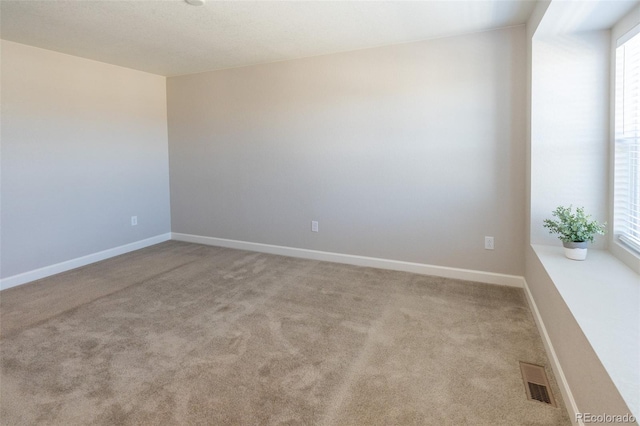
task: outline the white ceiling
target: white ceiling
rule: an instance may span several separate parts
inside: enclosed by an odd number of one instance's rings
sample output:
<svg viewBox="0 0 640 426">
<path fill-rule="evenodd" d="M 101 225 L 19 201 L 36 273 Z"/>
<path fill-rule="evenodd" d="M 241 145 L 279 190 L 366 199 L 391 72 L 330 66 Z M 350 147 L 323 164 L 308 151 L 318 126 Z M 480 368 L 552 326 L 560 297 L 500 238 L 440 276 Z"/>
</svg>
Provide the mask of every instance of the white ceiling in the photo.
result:
<svg viewBox="0 0 640 426">
<path fill-rule="evenodd" d="M 551 35 L 561 33 L 583 32 L 588 31 L 606 29 L 614 25 L 618 20 L 640 4 L 639 0 L 612 0 L 568 1 L 555 1 L 551 3 L 544 18 L 537 30 L 543 35 Z M 640 11 L 637 17 L 640 20 Z"/>
<path fill-rule="evenodd" d="M 203 6 L 191 6 L 182 0 L 0 0 L 0 38 L 166 76 L 179 75 L 325 54 L 469 33 L 526 23 L 536 1 L 522 0 L 325 1 L 209 1 Z M 574 30 L 605 29 L 636 4 L 639 0 L 588 0 L 578 1 L 556 0 L 551 6 L 565 10 L 560 21 L 551 23 L 552 27 L 563 28 L 570 24 Z"/>
<path fill-rule="evenodd" d="M 417 1 L 209 1 L 203 6 L 191 6 L 180 0 L 1 0 L 0 5 L 0 35 L 3 39 L 167 76 L 179 75 L 325 54 L 468 33 L 523 24 L 531 13 L 535 2 L 524 0 Z"/>
</svg>

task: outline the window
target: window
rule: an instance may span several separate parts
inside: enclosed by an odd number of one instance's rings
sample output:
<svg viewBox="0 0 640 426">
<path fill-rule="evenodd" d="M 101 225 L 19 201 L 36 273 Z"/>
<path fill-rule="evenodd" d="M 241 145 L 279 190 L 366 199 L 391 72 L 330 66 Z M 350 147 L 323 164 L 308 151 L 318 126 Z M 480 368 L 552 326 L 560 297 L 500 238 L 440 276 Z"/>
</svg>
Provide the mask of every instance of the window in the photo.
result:
<svg viewBox="0 0 640 426">
<path fill-rule="evenodd" d="M 636 26 L 633 30 L 620 39 L 616 51 L 615 114 L 615 152 L 614 195 L 614 234 L 621 242 L 640 254 L 640 26 Z"/>
</svg>

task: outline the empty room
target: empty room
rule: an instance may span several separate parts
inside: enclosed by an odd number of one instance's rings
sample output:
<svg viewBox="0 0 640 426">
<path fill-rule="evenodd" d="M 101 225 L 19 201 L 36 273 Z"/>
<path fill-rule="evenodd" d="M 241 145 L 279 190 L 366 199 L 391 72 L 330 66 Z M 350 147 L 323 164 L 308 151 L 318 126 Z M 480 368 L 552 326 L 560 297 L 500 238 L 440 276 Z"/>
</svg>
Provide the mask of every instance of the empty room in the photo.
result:
<svg viewBox="0 0 640 426">
<path fill-rule="evenodd" d="M 160 0 L 0 0 L 0 425 L 538 425 L 637 424 L 640 413 L 640 0 L 268 1 Z"/>
</svg>

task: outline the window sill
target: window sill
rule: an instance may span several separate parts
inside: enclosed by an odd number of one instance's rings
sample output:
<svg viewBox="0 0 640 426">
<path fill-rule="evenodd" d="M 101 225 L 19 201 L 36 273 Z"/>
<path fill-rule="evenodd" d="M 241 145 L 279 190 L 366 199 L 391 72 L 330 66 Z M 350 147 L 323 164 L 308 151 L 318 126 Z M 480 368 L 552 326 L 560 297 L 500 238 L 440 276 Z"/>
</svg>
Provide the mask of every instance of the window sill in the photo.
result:
<svg viewBox="0 0 640 426">
<path fill-rule="evenodd" d="M 640 418 L 640 337 L 640 276 L 608 252 L 603 250 L 589 249 L 587 260 L 582 262 L 569 260 L 564 255 L 562 247 L 539 245 L 531 245 L 556 287 L 623 398 L 634 415 Z"/>
<path fill-rule="evenodd" d="M 611 253 L 625 264 L 634 271 L 640 275 L 640 257 L 637 253 L 627 246 L 619 241 L 616 237 L 614 241 L 610 241 L 609 245 L 609 249 Z"/>
</svg>

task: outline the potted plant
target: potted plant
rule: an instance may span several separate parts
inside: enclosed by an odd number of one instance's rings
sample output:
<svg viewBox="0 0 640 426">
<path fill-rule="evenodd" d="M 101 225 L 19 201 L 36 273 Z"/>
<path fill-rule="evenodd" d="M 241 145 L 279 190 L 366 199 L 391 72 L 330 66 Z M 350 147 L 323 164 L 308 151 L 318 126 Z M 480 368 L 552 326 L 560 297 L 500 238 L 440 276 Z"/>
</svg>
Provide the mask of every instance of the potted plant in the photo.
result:
<svg viewBox="0 0 640 426">
<path fill-rule="evenodd" d="M 572 211 L 572 206 L 567 207 L 559 206 L 551 214 L 559 219 L 557 220 L 545 219 L 543 226 L 549 229 L 549 233 L 557 233 L 559 238 L 563 243 L 566 258 L 574 260 L 585 260 L 587 253 L 587 242 L 593 242 L 595 234 L 604 235 L 606 223 L 602 225 L 595 220 L 590 220 L 591 216 L 584 213 L 584 208 L 577 208 L 575 214 Z"/>
</svg>

